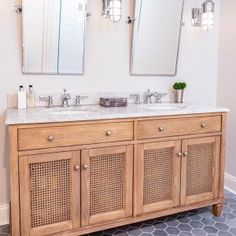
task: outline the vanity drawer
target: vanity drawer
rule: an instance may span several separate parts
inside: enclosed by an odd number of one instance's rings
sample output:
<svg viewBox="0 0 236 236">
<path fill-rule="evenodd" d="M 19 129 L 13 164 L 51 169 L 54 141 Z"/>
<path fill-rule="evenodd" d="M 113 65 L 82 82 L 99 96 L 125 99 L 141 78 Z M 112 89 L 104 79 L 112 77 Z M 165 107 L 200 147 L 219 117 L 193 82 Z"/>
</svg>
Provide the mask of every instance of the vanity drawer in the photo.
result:
<svg viewBox="0 0 236 236">
<path fill-rule="evenodd" d="M 100 143 L 107 142 L 124 141 L 128 141 L 133 139 L 133 122 L 124 122 L 120 123 L 113 123 L 91 124 L 84 124 L 72 126 L 49 127 L 31 128 L 18 129 L 18 140 L 19 150 L 27 150 L 44 148 L 61 147 L 65 146 L 78 145 Z"/>
<path fill-rule="evenodd" d="M 180 135 L 203 134 L 202 133 L 218 132 L 221 131 L 221 116 L 210 116 L 208 117 L 195 117 L 185 118 L 177 119 L 179 118 L 167 119 L 160 119 L 150 120 L 138 121 L 138 129 L 137 133 L 138 139 L 142 139 L 153 138 L 173 136 Z"/>
</svg>

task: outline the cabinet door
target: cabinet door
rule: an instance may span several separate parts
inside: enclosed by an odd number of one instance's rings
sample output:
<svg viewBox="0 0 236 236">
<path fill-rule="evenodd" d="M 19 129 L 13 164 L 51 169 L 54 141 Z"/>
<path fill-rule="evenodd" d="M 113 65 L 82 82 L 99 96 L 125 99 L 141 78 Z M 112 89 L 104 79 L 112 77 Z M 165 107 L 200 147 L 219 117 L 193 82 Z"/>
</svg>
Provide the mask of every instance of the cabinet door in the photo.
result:
<svg viewBox="0 0 236 236">
<path fill-rule="evenodd" d="M 135 163 L 135 172 L 134 177 L 135 189 L 134 204 L 135 208 L 134 211 L 134 215 L 139 215 L 143 214 L 157 211 L 174 207 L 179 205 L 180 183 L 180 175 L 181 153 L 181 141 L 170 141 L 168 142 L 161 142 L 142 144 L 138 145 L 137 152 L 137 160 Z"/>
<path fill-rule="evenodd" d="M 220 144 L 220 137 L 208 137 L 204 138 L 200 138 L 185 140 L 183 142 L 183 156 L 182 160 L 181 187 L 181 204 L 185 205 L 203 201 L 211 200 L 218 197 L 219 175 L 219 166 Z"/>
<path fill-rule="evenodd" d="M 124 146 L 103 148 L 83 150 L 81 160 L 82 169 L 81 182 L 82 185 L 81 192 L 82 201 L 81 206 L 82 210 L 81 214 L 82 218 L 82 226 L 92 225 L 98 223 L 107 222 L 128 217 L 132 215 L 132 187 L 133 165 L 133 145 Z"/>
<path fill-rule="evenodd" d="M 19 163 L 20 171 L 20 192 L 21 214 L 21 236 L 38 235 L 44 235 L 53 233 L 78 227 L 80 226 L 80 156 L 80 152 L 61 152 L 63 153 L 43 154 L 20 157 Z"/>
</svg>

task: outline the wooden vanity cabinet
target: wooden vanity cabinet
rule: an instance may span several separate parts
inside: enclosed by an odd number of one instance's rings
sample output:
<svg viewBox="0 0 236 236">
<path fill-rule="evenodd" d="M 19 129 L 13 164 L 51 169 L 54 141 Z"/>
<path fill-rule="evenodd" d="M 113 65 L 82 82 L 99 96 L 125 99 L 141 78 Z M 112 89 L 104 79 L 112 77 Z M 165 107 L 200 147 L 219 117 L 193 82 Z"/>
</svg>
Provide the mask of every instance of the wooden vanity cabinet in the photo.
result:
<svg viewBox="0 0 236 236">
<path fill-rule="evenodd" d="M 73 152 L 65 152 L 46 154 L 39 154 L 19 157 L 20 194 L 21 217 L 21 235 L 24 236 L 44 235 L 80 227 L 80 157 L 80 151 L 75 151 Z"/>
<path fill-rule="evenodd" d="M 132 144 L 127 146 L 122 146 L 92 149 L 88 149 L 80 151 L 64 152 L 49 154 L 42 154 L 20 157 L 19 161 L 20 175 L 20 196 L 22 209 L 21 210 L 21 235 L 27 236 L 42 235 L 54 233 L 90 225 L 122 219 L 132 216 L 132 186 L 133 148 Z"/>
<path fill-rule="evenodd" d="M 181 158 L 176 154 L 181 153 L 181 140 L 171 141 L 140 144 L 139 143 L 137 150 L 137 173 L 135 177 L 137 178 L 136 187 L 135 185 L 136 192 L 135 192 L 137 201 L 135 202 L 134 209 L 134 214 L 139 215 L 171 208 L 179 206 L 180 202 L 179 195 L 180 197 L 180 180 Z"/>
<path fill-rule="evenodd" d="M 9 126 L 9 145 L 11 196 L 11 224 L 12 236 L 41 236 L 45 235 L 66 236 L 75 236 L 142 221 L 197 208 L 212 205 L 214 215 L 220 215 L 223 201 L 224 183 L 224 158 L 226 113 L 212 113 L 208 114 L 177 116 L 125 119 L 103 121 L 73 122 L 51 124 L 13 125 Z"/>
<path fill-rule="evenodd" d="M 138 178 L 135 188 L 136 190 L 137 199 L 134 206 L 134 215 L 140 215 L 180 206 L 184 206 L 199 203 L 197 202 L 209 201 L 218 198 L 219 190 L 219 176 L 220 140 L 220 136 L 212 136 L 214 137 L 209 137 L 181 140 L 161 142 L 139 144 L 137 151 L 137 173 L 140 173 L 135 177 Z"/>
<path fill-rule="evenodd" d="M 220 161 L 220 137 L 218 136 L 209 137 L 192 139 L 183 140 L 182 148 L 183 152 L 181 167 L 181 205 L 195 204 L 199 202 L 216 199 L 219 195 L 219 185 L 220 167 L 219 169 Z"/>
</svg>

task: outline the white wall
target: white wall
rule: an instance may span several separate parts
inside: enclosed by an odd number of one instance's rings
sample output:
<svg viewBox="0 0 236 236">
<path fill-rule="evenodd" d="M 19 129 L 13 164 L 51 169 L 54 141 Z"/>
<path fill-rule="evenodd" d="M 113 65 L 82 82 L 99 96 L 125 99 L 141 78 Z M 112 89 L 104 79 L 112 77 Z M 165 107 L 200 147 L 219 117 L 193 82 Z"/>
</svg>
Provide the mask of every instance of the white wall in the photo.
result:
<svg viewBox="0 0 236 236">
<path fill-rule="evenodd" d="M 199 103 L 216 104 L 217 82 L 218 32 L 218 18 L 219 0 L 216 0 L 216 25 L 212 31 L 206 32 L 191 26 L 191 8 L 195 6 L 199 6 L 202 1 L 190 0 L 186 0 L 184 12 L 184 21 L 186 24 L 182 32 L 182 39 L 180 49 L 179 68 L 177 77 L 129 77 L 129 70 L 130 34 L 129 27 L 124 21 L 125 17 L 130 14 L 132 7 L 133 0 L 123 0 L 123 18 L 121 23 L 117 24 L 112 24 L 108 21 L 100 17 L 101 13 L 101 0 L 88 0 L 89 4 L 89 9 L 92 13 L 92 18 L 88 21 L 87 30 L 86 59 L 85 76 L 52 76 L 22 75 L 21 70 L 21 16 L 16 14 L 13 7 L 20 2 L 17 0 L 2 0 L 0 10 L 0 92 L 1 96 L 0 103 L 0 184 L 1 188 L 0 199 L 0 206 L 9 203 L 8 163 L 7 154 L 6 129 L 4 123 L 6 106 L 6 94 L 15 92 L 20 84 L 28 85 L 33 84 L 38 93 L 61 92 L 65 86 L 69 92 L 76 92 L 123 91 L 129 91 L 144 90 L 151 88 L 160 91 L 164 91 L 168 90 L 174 81 L 179 79 L 187 81 L 189 85 L 186 95 L 186 101 Z"/>
<path fill-rule="evenodd" d="M 225 106 L 229 107 L 230 111 L 228 119 L 227 141 L 226 156 L 226 185 L 232 189 L 236 192 L 236 147 L 235 143 L 236 137 L 236 95 L 235 93 L 236 83 L 236 26 L 235 28 L 236 17 L 235 11 L 236 11 L 236 0 L 222 0 L 220 14 L 221 18 L 220 27 L 219 54 L 219 71 L 218 94 L 218 105 Z"/>
</svg>

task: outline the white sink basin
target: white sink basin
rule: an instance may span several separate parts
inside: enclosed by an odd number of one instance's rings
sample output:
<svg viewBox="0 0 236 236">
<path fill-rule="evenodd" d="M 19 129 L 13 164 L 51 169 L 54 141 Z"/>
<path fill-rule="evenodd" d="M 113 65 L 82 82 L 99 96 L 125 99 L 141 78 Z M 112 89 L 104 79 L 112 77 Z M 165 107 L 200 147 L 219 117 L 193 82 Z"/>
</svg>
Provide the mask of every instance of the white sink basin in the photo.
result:
<svg viewBox="0 0 236 236">
<path fill-rule="evenodd" d="M 48 114 L 51 115 L 88 115 L 92 113 L 97 112 L 97 110 L 84 109 L 80 109 L 72 108 L 73 109 L 67 108 L 55 108 L 55 111 L 54 109 L 49 112 Z"/>
<path fill-rule="evenodd" d="M 188 106 L 178 105 L 166 105 L 158 104 L 155 104 L 151 105 L 146 105 L 141 108 L 146 110 L 167 111 L 177 111 L 177 110 L 186 108 Z"/>
</svg>

